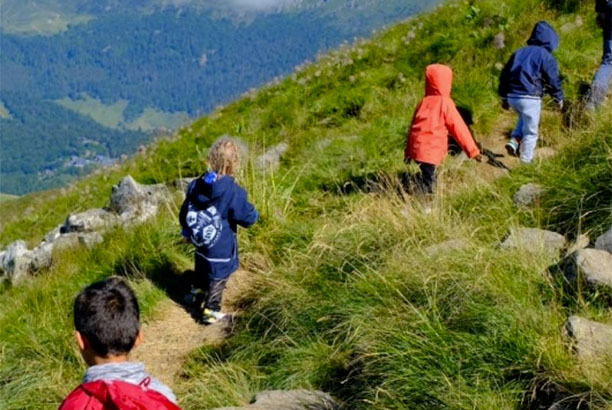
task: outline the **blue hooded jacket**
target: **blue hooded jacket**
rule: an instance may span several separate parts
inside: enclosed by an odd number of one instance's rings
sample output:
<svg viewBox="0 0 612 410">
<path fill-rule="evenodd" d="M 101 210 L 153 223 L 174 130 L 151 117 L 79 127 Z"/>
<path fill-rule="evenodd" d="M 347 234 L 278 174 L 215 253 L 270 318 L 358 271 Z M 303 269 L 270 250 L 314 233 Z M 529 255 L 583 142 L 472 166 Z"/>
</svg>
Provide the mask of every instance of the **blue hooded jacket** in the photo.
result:
<svg viewBox="0 0 612 410">
<path fill-rule="evenodd" d="M 558 64 L 552 53 L 559 45 L 559 38 L 553 27 L 545 21 L 540 21 L 536 25 L 526 46 L 516 51 L 503 69 L 500 80 L 499 95 L 504 99 L 509 97 L 530 98 L 542 98 L 546 91 L 558 102 L 564 100 L 564 96 Z"/>
<path fill-rule="evenodd" d="M 203 267 L 211 279 L 225 279 L 238 269 L 239 264 L 237 239 L 236 234 L 238 225 L 248 227 L 254 224 L 258 218 L 258 214 L 253 205 L 247 201 L 247 192 L 236 183 L 232 177 L 227 175 L 219 176 L 213 172 L 209 172 L 191 182 L 187 190 L 186 198 L 179 213 L 179 220 L 183 229 L 183 236 L 188 237 L 196 247 L 196 257 L 198 261 L 198 265 Z"/>
</svg>

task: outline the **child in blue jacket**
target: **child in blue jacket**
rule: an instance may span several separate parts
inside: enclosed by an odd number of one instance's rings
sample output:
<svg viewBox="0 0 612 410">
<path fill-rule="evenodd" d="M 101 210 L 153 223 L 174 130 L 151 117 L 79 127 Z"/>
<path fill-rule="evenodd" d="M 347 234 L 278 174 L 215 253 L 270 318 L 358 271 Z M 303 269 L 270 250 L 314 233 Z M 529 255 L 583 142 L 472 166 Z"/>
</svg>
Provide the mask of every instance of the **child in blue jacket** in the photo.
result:
<svg viewBox="0 0 612 410">
<path fill-rule="evenodd" d="M 233 139 L 223 138 L 211 147 L 208 158 L 209 171 L 190 183 L 179 216 L 184 238 L 195 246 L 195 269 L 197 286 L 206 296 L 203 315 L 204 323 L 213 323 L 226 316 L 221 311 L 222 296 L 230 275 L 239 268 L 238 246 L 236 233 L 238 225 L 248 228 L 258 220 L 258 214 L 253 205 L 247 201 L 247 192 L 235 182 L 233 176 L 238 170 L 240 163 L 240 148 Z"/>
<path fill-rule="evenodd" d="M 552 54 L 559 44 L 559 38 L 553 27 L 545 21 L 540 21 L 535 26 L 526 46 L 516 51 L 503 69 L 500 80 L 499 93 L 502 99 L 502 106 L 506 109 L 513 108 L 519 115 L 518 123 L 505 147 L 509 154 L 517 157 L 520 147 L 520 158 L 522 162 L 530 163 L 533 159 L 538 137 L 543 95 L 546 91 L 553 97 L 559 108 L 563 107 L 564 96 L 558 64 Z"/>
</svg>

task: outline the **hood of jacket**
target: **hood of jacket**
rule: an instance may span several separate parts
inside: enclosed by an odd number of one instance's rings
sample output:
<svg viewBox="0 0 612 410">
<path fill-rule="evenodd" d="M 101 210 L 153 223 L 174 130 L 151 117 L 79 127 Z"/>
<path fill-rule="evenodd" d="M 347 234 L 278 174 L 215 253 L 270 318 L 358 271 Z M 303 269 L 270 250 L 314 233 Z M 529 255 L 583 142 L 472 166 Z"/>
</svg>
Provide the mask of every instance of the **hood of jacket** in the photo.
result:
<svg viewBox="0 0 612 410">
<path fill-rule="evenodd" d="M 92 366 L 87 369 L 83 379 L 83 383 L 99 381 L 111 381 L 115 380 L 138 385 L 149 378 L 148 387 L 166 396 L 172 403 L 176 403 L 176 398 L 171 389 L 154 378 L 152 378 L 147 374 L 143 363 L 135 362 L 121 362 L 119 363 L 111 363 Z M 103 403 L 113 398 L 108 395 L 107 389 L 101 385 L 97 390 L 89 392 Z"/>
<path fill-rule="evenodd" d="M 453 73 L 450 67 L 440 64 L 433 64 L 426 67 L 426 96 L 439 96 L 450 97 L 451 93 L 453 77 Z"/>
<path fill-rule="evenodd" d="M 556 50 L 559 44 L 560 40 L 558 35 L 552 26 L 548 22 L 544 21 L 541 21 L 536 24 L 531 35 L 531 36 L 527 42 L 528 45 L 545 47 L 551 53 Z"/>
<path fill-rule="evenodd" d="M 233 177 L 225 175 L 221 176 L 213 172 L 207 172 L 199 178 L 195 183 L 193 189 L 194 194 L 190 197 L 192 201 L 202 207 L 222 197 L 234 184 Z"/>
</svg>

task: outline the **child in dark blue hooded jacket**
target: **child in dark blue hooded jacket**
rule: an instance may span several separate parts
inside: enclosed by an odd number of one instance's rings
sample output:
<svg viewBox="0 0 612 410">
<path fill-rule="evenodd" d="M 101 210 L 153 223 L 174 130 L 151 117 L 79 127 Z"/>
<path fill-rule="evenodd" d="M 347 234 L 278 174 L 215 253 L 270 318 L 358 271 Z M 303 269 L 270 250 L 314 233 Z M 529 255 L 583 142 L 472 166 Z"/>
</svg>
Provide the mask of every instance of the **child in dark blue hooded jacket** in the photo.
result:
<svg viewBox="0 0 612 410">
<path fill-rule="evenodd" d="M 207 295 L 205 300 L 204 321 L 210 324 L 224 317 L 221 311 L 222 295 L 230 275 L 239 268 L 238 246 L 236 233 L 238 225 L 248 228 L 258 220 L 258 214 L 253 205 L 247 201 L 247 192 L 236 183 L 233 177 L 240 164 L 240 149 L 233 140 L 225 138 L 215 143 L 211 148 L 208 158 L 208 164 L 211 170 L 190 183 L 179 215 L 183 236 L 196 247 L 195 256 L 195 269 L 198 288 Z"/>
<path fill-rule="evenodd" d="M 510 140 L 505 146 L 511 155 L 517 155 L 520 147 L 520 157 L 522 162 L 532 162 L 538 137 L 542 102 L 542 98 L 545 92 L 549 93 L 561 109 L 563 106 L 564 96 L 558 64 L 552 53 L 559 46 L 559 38 L 553 27 L 545 21 L 540 21 L 535 26 L 526 46 L 516 51 L 503 69 L 500 80 L 499 93 L 502 99 L 503 107 L 507 109 L 512 108 L 519 114 L 519 120 Z"/>
</svg>

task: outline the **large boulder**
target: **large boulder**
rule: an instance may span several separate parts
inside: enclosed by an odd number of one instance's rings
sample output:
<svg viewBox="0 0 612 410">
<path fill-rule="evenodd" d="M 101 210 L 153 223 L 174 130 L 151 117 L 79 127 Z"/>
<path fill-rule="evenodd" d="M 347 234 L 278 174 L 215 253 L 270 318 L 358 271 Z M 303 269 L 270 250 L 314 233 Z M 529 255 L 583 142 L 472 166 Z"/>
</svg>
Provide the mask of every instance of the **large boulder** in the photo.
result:
<svg viewBox="0 0 612 410">
<path fill-rule="evenodd" d="M 169 200 L 171 196 L 170 192 L 166 186 L 162 184 L 150 185 L 143 185 L 136 182 L 129 174 L 120 183 L 112 188 L 111 199 L 111 210 L 120 215 L 122 222 L 126 223 L 135 222 L 142 222 L 157 214 L 160 205 Z"/>
<path fill-rule="evenodd" d="M 581 278 L 591 285 L 612 287 L 612 254 L 606 251 L 595 249 L 581 249 L 569 255 L 563 263 L 563 268 L 566 278 L 571 282 Z"/>
<path fill-rule="evenodd" d="M 43 242 L 31 251 L 31 261 L 30 268 L 31 274 L 47 268 L 51 267 L 53 259 L 52 260 L 54 245 L 52 242 Z"/>
<path fill-rule="evenodd" d="M 20 281 L 29 274 L 32 260 L 32 253 L 28 250 L 26 242 L 21 239 L 10 244 L 5 251 L 0 264 L 5 275 L 9 280 L 15 283 Z"/>
<path fill-rule="evenodd" d="M 236 407 L 226 407 L 215 410 L 332 410 L 339 409 L 339 405 L 329 394 L 318 391 L 302 390 L 281 391 L 278 390 L 274 391 L 265 391 L 257 395 L 254 402 L 248 406 Z"/>
<path fill-rule="evenodd" d="M 68 216 L 64 225 L 62 232 L 68 233 L 73 232 L 88 232 L 105 230 L 118 224 L 119 220 L 118 216 L 115 214 L 103 209 L 91 209 L 86 211 Z"/>
<path fill-rule="evenodd" d="M 75 248 L 81 246 L 83 246 L 89 249 L 93 248 L 96 245 L 103 242 L 103 238 L 101 234 L 97 232 L 74 232 L 70 233 L 63 234 L 52 243 L 56 249 L 62 249 Z"/>
<path fill-rule="evenodd" d="M 256 159 L 256 165 L 258 169 L 263 170 L 269 169 L 276 170 L 280 167 L 280 161 L 282 157 L 288 150 L 289 146 L 286 142 L 282 142 L 277 145 L 272 147 L 263 154 Z"/>
<path fill-rule="evenodd" d="M 610 253 L 612 253 L 612 226 L 608 231 L 597 238 L 595 244 L 595 248 L 597 249 L 604 250 Z"/>
<path fill-rule="evenodd" d="M 566 246 L 566 240 L 564 236 L 558 233 L 550 231 L 534 228 L 522 228 L 513 228 L 508 236 L 500 246 L 504 249 L 514 249 L 533 252 L 544 252 L 552 254 L 559 254 Z"/>
<path fill-rule="evenodd" d="M 568 320 L 566 327 L 569 335 L 573 340 L 575 350 L 579 357 L 584 358 L 599 359 L 612 358 L 612 326 L 596 322 L 577 316 L 571 316 Z"/>
<path fill-rule="evenodd" d="M 530 183 L 520 187 L 520 188 L 515 194 L 513 198 L 515 204 L 520 207 L 528 207 L 532 206 L 538 203 L 545 190 L 542 186 L 537 184 Z"/>
</svg>

